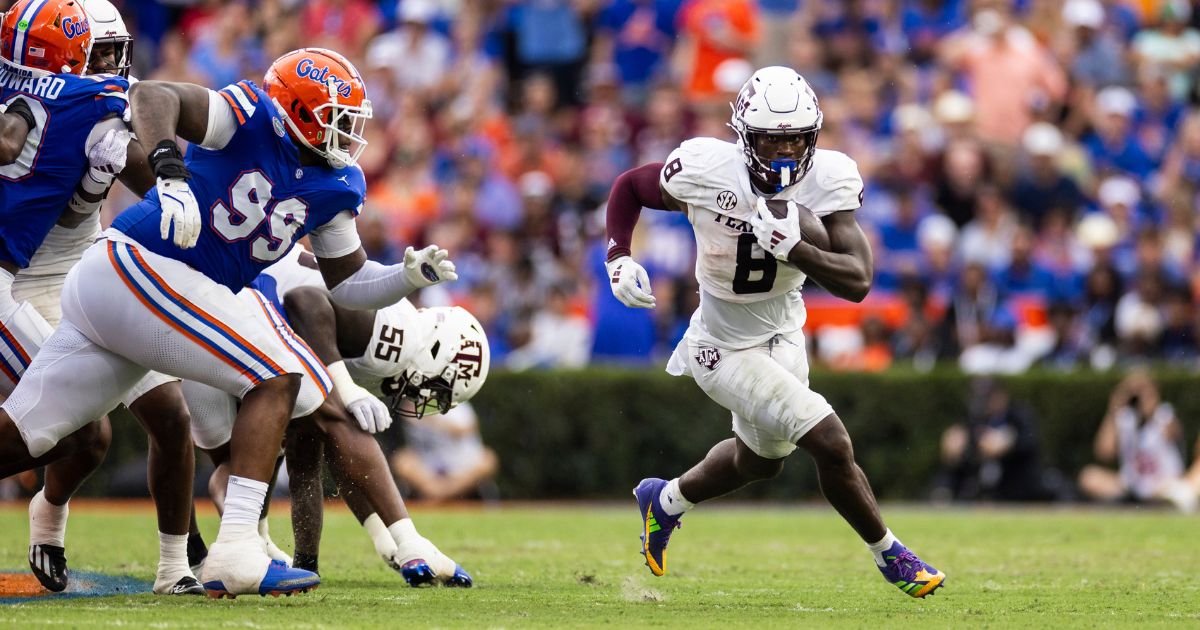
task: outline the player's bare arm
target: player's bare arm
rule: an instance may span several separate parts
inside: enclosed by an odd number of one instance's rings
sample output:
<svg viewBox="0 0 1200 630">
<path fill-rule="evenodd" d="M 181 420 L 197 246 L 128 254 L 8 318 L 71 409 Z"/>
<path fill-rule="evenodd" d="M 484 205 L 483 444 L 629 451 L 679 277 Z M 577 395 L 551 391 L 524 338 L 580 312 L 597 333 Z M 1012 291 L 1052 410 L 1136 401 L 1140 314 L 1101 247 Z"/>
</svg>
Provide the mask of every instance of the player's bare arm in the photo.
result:
<svg viewBox="0 0 1200 630">
<path fill-rule="evenodd" d="M 831 251 L 824 251 L 802 240 L 793 247 L 787 257 L 789 261 L 807 274 L 833 295 L 854 302 L 861 302 L 871 289 L 873 274 L 873 255 L 866 237 L 851 211 L 841 211 L 827 215 L 822 220 L 830 239 Z"/>
<path fill-rule="evenodd" d="M 159 81 L 141 81 L 131 86 L 129 95 L 132 112 L 132 127 L 143 147 L 154 147 L 164 140 L 174 141 L 177 136 L 191 143 L 201 143 L 205 138 L 208 128 L 209 89 L 197 85 Z"/>
<path fill-rule="evenodd" d="M 391 424 L 391 415 L 386 405 L 370 392 L 355 383 L 343 361 L 343 357 L 358 357 L 364 354 L 370 339 L 376 314 L 373 310 L 357 311 L 337 306 L 327 291 L 313 287 L 301 287 L 288 292 L 284 297 L 284 307 L 294 328 L 301 337 L 307 341 L 329 372 L 335 389 L 346 408 L 365 432 L 376 433 L 386 430 Z"/>
<path fill-rule="evenodd" d="M 327 291 L 312 287 L 300 287 L 288 292 L 284 299 L 284 306 L 292 326 L 325 364 L 341 361 L 344 357 L 357 357 L 365 354 L 370 339 L 376 311 L 372 310 L 361 311 L 342 308 L 331 301 Z"/>
<path fill-rule="evenodd" d="M 36 124 L 32 112 L 23 99 L 18 98 L 10 102 L 0 117 L 0 166 L 8 165 L 15 162 L 24 148 L 28 134 L 35 128 Z"/>
<path fill-rule="evenodd" d="M 139 197 L 143 197 L 155 184 L 155 177 L 148 160 L 147 150 L 137 139 L 133 139 L 128 144 L 125 168 L 119 173 L 118 178 L 132 193 Z"/>
<path fill-rule="evenodd" d="M 171 238 L 178 247 L 185 249 L 194 247 L 198 241 L 202 225 L 198 204 L 188 184 L 191 176 L 184 162 L 182 151 L 175 140 L 177 136 L 195 144 L 204 144 L 209 138 L 209 106 L 211 94 L 208 89 L 193 84 L 147 81 L 137 83 L 130 91 L 130 104 L 133 112 L 132 125 L 141 145 L 149 148 L 148 161 L 154 176 L 161 209 L 160 235 L 164 240 Z"/>
</svg>

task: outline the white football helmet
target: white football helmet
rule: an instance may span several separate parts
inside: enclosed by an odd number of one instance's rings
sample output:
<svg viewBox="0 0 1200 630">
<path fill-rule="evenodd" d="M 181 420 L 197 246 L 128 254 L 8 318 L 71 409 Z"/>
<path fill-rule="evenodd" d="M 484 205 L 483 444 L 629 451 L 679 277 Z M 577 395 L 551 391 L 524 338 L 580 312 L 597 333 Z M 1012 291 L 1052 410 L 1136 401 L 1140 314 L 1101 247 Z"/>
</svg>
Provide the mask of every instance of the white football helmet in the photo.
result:
<svg viewBox="0 0 1200 630">
<path fill-rule="evenodd" d="M 115 51 L 115 68 L 112 72 L 128 78 L 132 63 L 132 44 L 133 40 L 117 8 L 108 0 L 85 0 L 84 7 L 89 19 L 91 31 L 93 35 L 93 60 L 96 47 L 106 44 L 113 44 Z"/>
<path fill-rule="evenodd" d="M 794 70 L 779 65 L 758 69 L 744 85 L 732 106 L 733 111 L 730 125 L 738 136 L 738 142 L 751 175 L 766 192 L 778 192 L 802 179 L 811 168 L 817 140 L 823 118 L 816 96 L 807 82 Z"/>
<path fill-rule="evenodd" d="M 490 350 L 484 328 L 472 314 L 460 307 L 438 307 L 419 310 L 417 315 L 425 321 L 415 323 L 414 329 L 426 331 L 425 345 L 395 379 L 388 379 L 385 393 L 390 396 L 389 405 L 394 415 L 420 418 L 428 414 L 443 414 L 459 404 L 469 400 L 481 389 L 488 375 L 490 364 Z"/>
</svg>

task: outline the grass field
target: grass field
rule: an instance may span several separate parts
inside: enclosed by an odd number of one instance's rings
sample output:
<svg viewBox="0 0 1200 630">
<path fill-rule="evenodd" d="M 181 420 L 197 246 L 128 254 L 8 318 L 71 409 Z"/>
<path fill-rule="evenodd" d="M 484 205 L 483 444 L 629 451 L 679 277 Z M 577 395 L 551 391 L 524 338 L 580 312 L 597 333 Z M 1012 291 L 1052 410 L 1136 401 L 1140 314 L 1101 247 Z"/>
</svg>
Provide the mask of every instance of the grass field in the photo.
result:
<svg viewBox="0 0 1200 630">
<path fill-rule="evenodd" d="M 476 589 L 409 589 L 377 557 L 348 512 L 332 511 L 327 518 L 321 564 L 324 583 L 316 592 L 291 598 L 240 597 L 237 601 L 139 595 L 0 605 L 0 626 L 26 628 L 50 625 L 156 627 L 506 627 L 599 625 L 697 627 L 769 625 L 898 628 L 1024 627 L 1197 627 L 1200 623 L 1200 573 L 1197 569 L 1197 519 L 1160 511 L 934 510 L 900 507 L 886 510 L 892 528 L 922 555 L 948 573 L 948 585 L 926 601 L 911 600 L 879 577 L 862 545 L 829 509 L 713 507 L 691 514 L 673 540 L 667 577 L 653 578 L 637 556 L 637 518 L 631 506 L 544 506 L 481 510 L 415 510 L 419 529 L 475 575 Z M 157 551 L 151 512 L 93 504 L 74 506 L 67 544 L 73 568 L 152 580 Z M 0 570 L 25 569 L 26 516 L 22 504 L 0 508 Z M 287 521 L 275 518 L 271 525 L 277 542 L 290 549 Z M 210 539 L 217 523 L 213 515 L 201 522 Z"/>
</svg>

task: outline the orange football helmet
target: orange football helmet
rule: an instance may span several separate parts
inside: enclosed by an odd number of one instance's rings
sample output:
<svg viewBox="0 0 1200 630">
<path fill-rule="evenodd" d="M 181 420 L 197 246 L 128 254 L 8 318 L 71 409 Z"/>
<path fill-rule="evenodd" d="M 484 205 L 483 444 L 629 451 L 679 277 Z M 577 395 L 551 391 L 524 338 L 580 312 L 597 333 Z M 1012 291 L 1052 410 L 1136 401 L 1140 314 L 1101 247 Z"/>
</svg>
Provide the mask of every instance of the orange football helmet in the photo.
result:
<svg viewBox="0 0 1200 630">
<path fill-rule="evenodd" d="M 0 30 L 0 56 L 18 66 L 54 73 L 82 74 L 86 70 L 93 41 L 89 20 L 81 0 L 20 0 L 4 15 Z"/>
<path fill-rule="evenodd" d="M 293 138 L 323 157 L 335 168 L 344 168 L 355 164 L 368 143 L 363 134 L 366 122 L 372 115 L 372 110 L 361 75 L 345 57 L 331 50 L 319 48 L 306 48 L 284 54 L 271 65 L 265 77 L 264 90 L 284 115 Z"/>
</svg>

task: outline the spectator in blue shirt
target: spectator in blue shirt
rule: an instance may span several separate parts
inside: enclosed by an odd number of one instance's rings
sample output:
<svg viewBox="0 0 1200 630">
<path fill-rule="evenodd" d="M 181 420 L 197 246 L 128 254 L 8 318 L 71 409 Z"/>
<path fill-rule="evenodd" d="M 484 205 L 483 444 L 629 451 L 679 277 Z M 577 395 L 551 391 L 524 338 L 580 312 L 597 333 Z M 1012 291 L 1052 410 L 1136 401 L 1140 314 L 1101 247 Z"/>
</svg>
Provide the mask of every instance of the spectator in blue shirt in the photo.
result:
<svg viewBox="0 0 1200 630">
<path fill-rule="evenodd" d="M 622 87 L 644 97 L 651 83 L 665 73 L 665 62 L 674 42 L 676 34 L 675 22 L 682 0 L 611 0 L 596 17 L 597 37 L 594 46 L 594 61 L 615 63 Z"/>
<path fill-rule="evenodd" d="M 1100 91 L 1095 100 L 1094 132 L 1086 137 L 1083 143 L 1099 172 L 1120 172 L 1139 178 L 1147 178 L 1157 166 L 1133 132 L 1132 118 L 1137 106 L 1136 97 L 1124 87 L 1111 86 Z"/>
<path fill-rule="evenodd" d="M 1011 258 L 1009 265 L 999 270 L 996 275 L 996 283 L 1001 293 L 1007 297 L 1017 296 L 1044 297 L 1050 295 L 1054 290 L 1056 282 L 1054 275 L 1034 258 L 1035 238 L 1031 229 L 1026 225 L 1021 225 L 1016 230 L 1012 241 Z"/>
</svg>

